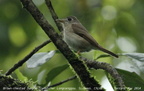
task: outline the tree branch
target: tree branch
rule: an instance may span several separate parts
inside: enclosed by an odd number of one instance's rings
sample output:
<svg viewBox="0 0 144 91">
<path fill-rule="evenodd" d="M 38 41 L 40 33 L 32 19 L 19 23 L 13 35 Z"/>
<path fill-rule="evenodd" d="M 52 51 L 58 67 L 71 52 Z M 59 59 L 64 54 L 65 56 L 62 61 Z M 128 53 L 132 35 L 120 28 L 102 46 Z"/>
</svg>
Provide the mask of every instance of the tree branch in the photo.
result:
<svg viewBox="0 0 144 91">
<path fill-rule="evenodd" d="M 94 61 L 95 60 L 90 60 L 86 58 L 82 57 L 79 58 L 82 60 L 84 60 L 89 68 L 93 68 L 97 70 L 98 69 L 102 69 L 106 71 L 112 76 L 115 81 L 115 86 L 113 87 L 117 88 L 114 90 L 119 91 L 127 91 L 127 88 L 126 88 L 124 83 L 121 77 L 115 68 L 113 68 L 110 64 L 102 62 Z M 49 89 L 49 88 L 57 86 L 72 80 L 76 78 L 76 76 L 74 76 L 72 77 L 60 82 L 50 86 L 43 88 L 43 90 Z"/>
<path fill-rule="evenodd" d="M 54 29 L 48 22 L 44 17 L 43 15 L 34 4 L 32 1 L 33 0 L 21 0 L 22 3 L 24 7 L 25 8 L 27 9 L 36 21 L 41 27 L 55 45 L 61 52 L 66 58 L 76 73 L 78 78 L 80 78 L 85 87 L 88 88 L 89 91 L 96 91 L 96 90 L 95 90 L 96 87 L 99 88 L 99 90 L 97 90 L 98 91 L 104 91 L 104 89 L 100 89 L 101 88 L 101 85 L 96 81 L 95 81 L 94 77 L 91 77 L 89 72 L 88 71 L 86 67 L 83 63 L 83 61 L 79 60 L 75 54 L 71 51 L 67 45 L 55 31 Z"/>
<path fill-rule="evenodd" d="M 52 87 L 54 87 L 62 84 L 72 80 L 78 77 L 74 76 L 72 77 L 71 77 L 67 79 L 53 85 L 51 85 L 42 89 L 42 91 L 43 91 Z"/>
<path fill-rule="evenodd" d="M 40 49 L 52 41 L 50 40 L 48 40 L 44 42 L 31 51 L 30 53 L 17 63 L 5 73 L 5 75 L 9 75 L 14 71 L 21 66 L 34 54 Z"/>
<path fill-rule="evenodd" d="M 115 68 L 113 68 L 110 64 L 102 62 L 100 62 L 92 60 L 87 59 L 83 57 L 80 57 L 81 60 L 84 60 L 89 68 L 100 69 L 102 69 L 106 71 L 112 76 L 115 81 L 116 85 L 115 83 L 117 89 L 118 88 L 119 88 L 118 91 L 125 91 L 126 89 L 126 87 L 121 77 Z"/>
<path fill-rule="evenodd" d="M 33 88 L 32 85 L 35 85 L 34 82 L 30 81 L 26 82 L 23 82 L 17 79 L 10 77 L 12 76 L 7 76 L 1 75 L 1 72 L 0 75 L 0 91 L 40 91 L 36 89 L 38 88 L 37 87 Z"/>
<path fill-rule="evenodd" d="M 53 18 L 53 19 L 55 22 L 57 26 L 61 33 L 63 30 L 61 24 L 56 21 L 57 18 L 58 20 L 58 17 L 54 10 L 54 9 L 50 0 L 45 0 L 47 6 Z"/>
</svg>

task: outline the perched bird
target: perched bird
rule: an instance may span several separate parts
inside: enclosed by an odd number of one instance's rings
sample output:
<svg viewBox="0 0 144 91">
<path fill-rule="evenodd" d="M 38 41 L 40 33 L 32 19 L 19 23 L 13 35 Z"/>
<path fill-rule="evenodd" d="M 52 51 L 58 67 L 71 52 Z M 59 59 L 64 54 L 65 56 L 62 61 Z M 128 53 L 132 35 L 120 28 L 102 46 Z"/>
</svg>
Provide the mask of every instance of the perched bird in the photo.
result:
<svg viewBox="0 0 144 91">
<path fill-rule="evenodd" d="M 62 25 L 64 31 L 63 32 L 63 39 L 69 46 L 71 48 L 76 51 L 81 52 L 85 52 L 89 51 L 93 49 L 102 51 L 111 55 L 118 58 L 118 55 L 100 46 L 93 37 L 89 34 L 87 30 L 80 22 L 75 16 L 70 16 L 64 19 L 57 19 L 57 22 L 60 22 Z"/>
</svg>

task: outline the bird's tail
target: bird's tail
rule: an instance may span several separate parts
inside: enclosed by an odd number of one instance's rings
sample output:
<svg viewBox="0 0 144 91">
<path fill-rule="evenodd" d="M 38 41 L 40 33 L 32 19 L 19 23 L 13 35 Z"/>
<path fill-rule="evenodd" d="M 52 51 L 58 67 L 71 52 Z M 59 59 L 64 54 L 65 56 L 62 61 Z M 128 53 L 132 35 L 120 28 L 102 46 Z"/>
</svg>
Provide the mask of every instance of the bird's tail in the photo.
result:
<svg viewBox="0 0 144 91">
<path fill-rule="evenodd" d="M 98 49 L 109 54 L 117 58 L 118 58 L 118 55 L 104 48 L 101 47 Z"/>
</svg>

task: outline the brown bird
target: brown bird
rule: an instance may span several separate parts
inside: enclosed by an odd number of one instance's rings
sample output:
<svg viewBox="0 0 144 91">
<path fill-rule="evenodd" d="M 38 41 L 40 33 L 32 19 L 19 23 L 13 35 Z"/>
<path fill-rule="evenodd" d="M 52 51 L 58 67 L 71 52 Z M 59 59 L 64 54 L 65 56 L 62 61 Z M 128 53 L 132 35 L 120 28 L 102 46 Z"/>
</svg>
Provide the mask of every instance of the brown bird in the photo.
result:
<svg viewBox="0 0 144 91">
<path fill-rule="evenodd" d="M 102 51 L 107 53 L 113 56 L 118 58 L 118 55 L 100 46 L 93 37 L 89 34 L 87 30 L 80 22 L 75 16 L 70 16 L 65 19 L 57 19 L 57 21 L 61 23 L 64 31 L 63 32 L 63 39 L 70 47 L 71 48 L 76 51 L 81 52 L 85 52 L 89 51 L 93 49 Z"/>
</svg>

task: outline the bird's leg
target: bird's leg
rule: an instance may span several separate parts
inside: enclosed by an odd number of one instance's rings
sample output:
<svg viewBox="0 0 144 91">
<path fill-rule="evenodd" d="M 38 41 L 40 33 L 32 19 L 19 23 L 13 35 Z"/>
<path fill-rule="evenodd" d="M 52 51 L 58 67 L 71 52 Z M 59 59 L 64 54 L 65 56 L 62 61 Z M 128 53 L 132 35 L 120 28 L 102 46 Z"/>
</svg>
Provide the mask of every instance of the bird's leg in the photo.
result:
<svg viewBox="0 0 144 91">
<path fill-rule="evenodd" d="M 80 51 L 81 50 L 77 51 L 77 53 L 80 57 L 81 56 Z"/>
</svg>

